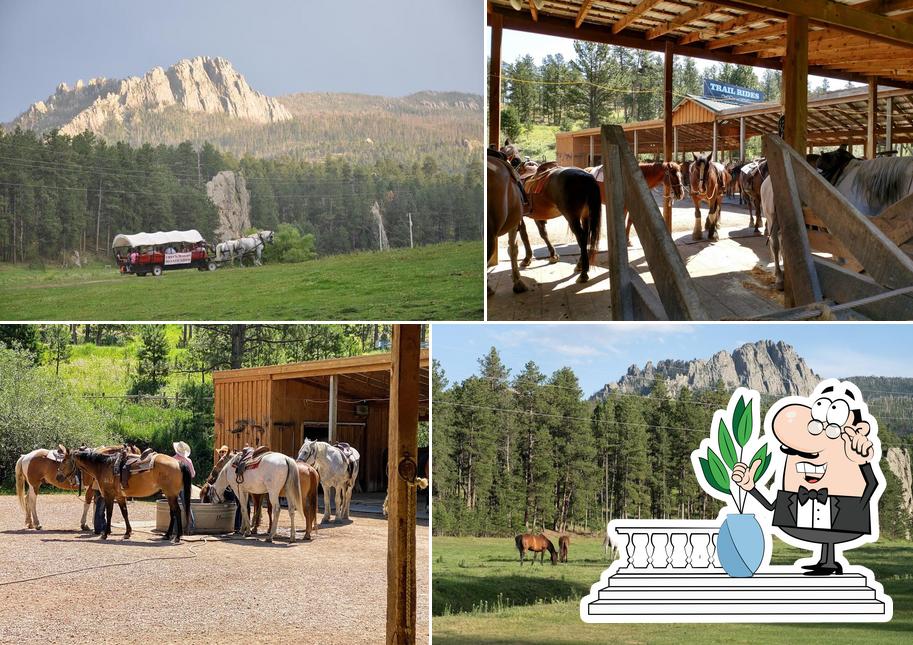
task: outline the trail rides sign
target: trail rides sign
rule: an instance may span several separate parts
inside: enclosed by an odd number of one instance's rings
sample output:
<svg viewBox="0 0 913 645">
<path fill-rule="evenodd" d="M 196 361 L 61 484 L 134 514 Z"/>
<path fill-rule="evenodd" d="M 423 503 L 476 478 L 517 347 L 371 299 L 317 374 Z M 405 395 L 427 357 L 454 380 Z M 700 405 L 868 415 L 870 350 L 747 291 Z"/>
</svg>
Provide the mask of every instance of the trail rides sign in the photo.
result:
<svg viewBox="0 0 913 645">
<path fill-rule="evenodd" d="M 703 96 L 707 98 L 728 100 L 743 103 L 750 103 L 761 102 L 765 100 L 764 94 L 760 91 L 711 79 L 705 79 Z"/>
<path fill-rule="evenodd" d="M 608 539 L 620 554 L 580 603 L 581 620 L 597 623 L 762 622 L 885 622 L 891 619 L 894 605 L 869 569 L 846 562 L 845 551 L 878 540 L 878 504 L 886 483 L 879 464 L 882 455 L 876 419 L 871 416 L 858 388 L 848 381 L 823 380 L 809 396 L 789 396 L 776 401 L 765 415 L 762 434 L 759 393 L 741 387 L 733 394 L 726 409 L 715 412 L 709 435 L 690 456 L 694 472 L 705 493 L 726 503 L 715 520 L 614 520 L 608 525 Z M 793 546 L 812 553 L 788 566 L 770 566 L 772 535 Z"/>
</svg>

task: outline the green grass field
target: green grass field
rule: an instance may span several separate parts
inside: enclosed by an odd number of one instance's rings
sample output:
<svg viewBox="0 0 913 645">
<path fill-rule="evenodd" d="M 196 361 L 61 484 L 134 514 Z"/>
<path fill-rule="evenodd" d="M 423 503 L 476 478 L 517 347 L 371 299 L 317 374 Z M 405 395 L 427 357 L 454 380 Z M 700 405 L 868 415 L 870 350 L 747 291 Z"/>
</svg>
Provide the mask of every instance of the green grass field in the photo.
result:
<svg viewBox="0 0 913 645">
<path fill-rule="evenodd" d="M 460 538 L 434 537 L 432 551 L 433 566 L 432 629 L 435 643 L 474 643 L 478 645 L 501 643 L 692 643 L 728 645 L 795 642 L 834 645 L 838 643 L 910 643 L 913 623 L 913 542 L 885 542 L 856 549 L 849 554 L 849 562 L 870 567 L 894 601 L 893 621 L 879 624 L 837 624 L 699 625 L 663 624 L 590 625 L 579 619 L 579 602 L 610 562 L 604 556 L 600 538 L 572 538 L 568 564 L 520 566 L 512 538 Z M 775 539 L 772 564 L 789 564 L 807 553 L 790 547 Z"/>
<path fill-rule="evenodd" d="M 0 319 L 13 320 L 340 320 L 481 320 L 483 313 L 483 274 L 482 251 L 479 243 L 449 243 L 380 253 L 369 252 L 330 257 L 306 263 L 265 265 L 258 268 L 224 268 L 211 273 L 188 270 L 167 272 L 158 278 L 118 275 L 116 268 L 54 269 L 39 270 L 0 264 Z"/>
</svg>

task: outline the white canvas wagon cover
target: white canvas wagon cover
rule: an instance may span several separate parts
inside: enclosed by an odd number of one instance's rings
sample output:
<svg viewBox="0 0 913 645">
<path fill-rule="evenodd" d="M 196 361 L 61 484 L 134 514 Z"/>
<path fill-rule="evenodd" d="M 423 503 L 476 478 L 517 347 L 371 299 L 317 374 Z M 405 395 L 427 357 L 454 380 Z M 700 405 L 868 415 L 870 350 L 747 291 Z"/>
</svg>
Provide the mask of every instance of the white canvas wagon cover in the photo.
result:
<svg viewBox="0 0 913 645">
<path fill-rule="evenodd" d="M 164 232 L 147 233 L 143 232 L 131 235 L 119 234 L 113 240 L 112 248 L 149 246 L 182 243 L 187 243 L 194 244 L 203 241 L 203 238 L 198 231 L 193 230 L 180 231 L 176 230 Z"/>
</svg>

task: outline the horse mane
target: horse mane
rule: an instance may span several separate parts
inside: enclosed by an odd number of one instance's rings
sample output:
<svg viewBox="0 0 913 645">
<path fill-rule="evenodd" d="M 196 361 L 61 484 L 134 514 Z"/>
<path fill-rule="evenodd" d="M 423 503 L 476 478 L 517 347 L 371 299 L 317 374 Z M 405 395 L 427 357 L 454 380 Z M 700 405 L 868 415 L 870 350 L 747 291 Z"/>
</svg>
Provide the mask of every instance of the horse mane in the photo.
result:
<svg viewBox="0 0 913 645">
<path fill-rule="evenodd" d="M 913 171 L 913 157 L 881 157 L 858 164 L 858 169 L 854 178 L 854 189 L 864 193 L 868 201 L 872 206 L 885 207 L 898 201 L 906 195 L 905 191 L 909 186 L 903 184 L 903 180 L 909 177 Z"/>
<path fill-rule="evenodd" d="M 75 450 L 74 455 L 79 457 L 89 463 L 104 465 L 113 463 L 117 456 L 117 453 L 112 454 L 99 451 L 93 449 Z"/>
</svg>

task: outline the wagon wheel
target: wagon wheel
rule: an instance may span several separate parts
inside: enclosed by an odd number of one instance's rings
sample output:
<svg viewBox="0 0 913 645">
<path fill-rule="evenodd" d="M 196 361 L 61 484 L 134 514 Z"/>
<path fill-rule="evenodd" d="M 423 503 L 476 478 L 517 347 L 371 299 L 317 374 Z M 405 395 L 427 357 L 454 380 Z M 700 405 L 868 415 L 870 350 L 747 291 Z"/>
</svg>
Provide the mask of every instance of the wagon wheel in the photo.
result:
<svg viewBox="0 0 913 645">
<path fill-rule="evenodd" d="M 208 271 L 215 271 L 217 267 L 216 263 L 214 261 L 210 261 L 207 263 L 207 267 L 206 267 Z"/>
<path fill-rule="evenodd" d="M 161 265 L 155 265 L 152 270 L 152 274 L 157 277 L 161 276 L 163 270 Z"/>
</svg>

